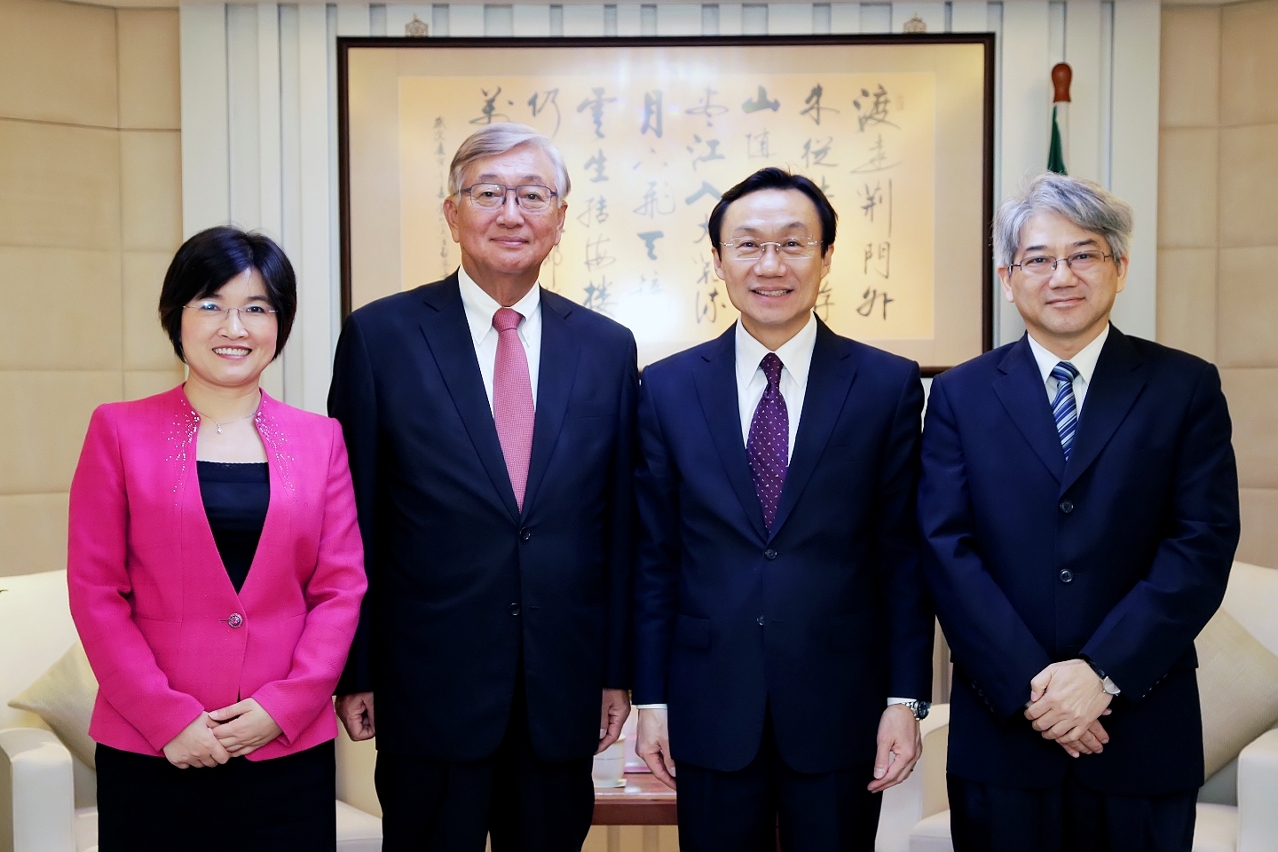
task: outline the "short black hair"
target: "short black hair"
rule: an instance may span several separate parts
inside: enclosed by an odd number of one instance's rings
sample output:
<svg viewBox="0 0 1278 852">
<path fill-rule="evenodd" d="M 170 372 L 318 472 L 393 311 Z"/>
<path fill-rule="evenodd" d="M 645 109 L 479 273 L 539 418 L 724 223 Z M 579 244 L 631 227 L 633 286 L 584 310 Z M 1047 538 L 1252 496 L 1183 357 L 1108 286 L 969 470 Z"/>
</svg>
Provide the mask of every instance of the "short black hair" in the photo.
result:
<svg viewBox="0 0 1278 852">
<path fill-rule="evenodd" d="M 822 227 L 821 243 L 822 255 L 835 242 L 837 213 L 822 190 L 808 178 L 777 167 L 766 167 L 757 171 L 725 192 L 713 209 L 708 220 L 708 231 L 712 244 L 716 251 L 720 250 L 722 221 L 730 204 L 744 196 L 761 190 L 796 190 L 806 195 L 813 203 L 816 208 Z"/>
<path fill-rule="evenodd" d="M 185 362 L 181 339 L 183 308 L 191 302 L 214 294 L 233 278 L 250 269 L 256 269 L 264 280 L 270 307 L 276 311 L 277 326 L 276 357 L 281 353 L 290 333 L 297 309 L 296 279 L 293 267 L 280 247 L 268 237 L 260 233 L 243 231 L 233 227 L 220 226 L 207 229 L 194 235 L 179 248 L 166 273 L 159 300 L 159 317 L 178 357 Z"/>
</svg>

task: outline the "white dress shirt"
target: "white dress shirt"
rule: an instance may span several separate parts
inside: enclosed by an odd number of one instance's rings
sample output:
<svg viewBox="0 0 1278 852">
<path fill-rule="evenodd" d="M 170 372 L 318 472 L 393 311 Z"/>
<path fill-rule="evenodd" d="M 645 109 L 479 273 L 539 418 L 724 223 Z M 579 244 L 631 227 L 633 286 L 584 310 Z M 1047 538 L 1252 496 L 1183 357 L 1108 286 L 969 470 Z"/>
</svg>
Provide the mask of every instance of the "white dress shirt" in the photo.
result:
<svg viewBox="0 0 1278 852">
<path fill-rule="evenodd" d="M 492 324 L 493 317 L 502 306 L 473 281 L 462 266 L 458 270 L 460 292 L 487 398 L 492 408 L 496 351 L 499 334 Z M 518 327 L 517 332 L 526 354 L 534 409 L 537 401 L 542 321 L 539 283 L 535 283 L 526 295 L 511 307 L 524 317 Z"/>
<path fill-rule="evenodd" d="M 788 459 L 792 456 L 806 392 L 806 387 L 817 335 L 817 320 L 813 313 L 804 328 L 775 351 L 783 366 L 778 388 L 786 404 L 789 431 Z M 742 323 L 737 321 L 735 335 L 735 368 L 739 409 L 743 444 L 747 444 L 754 413 L 767 387 L 767 379 L 760 366 L 762 359 L 771 351 L 745 330 Z M 667 709 L 667 704 L 636 705 L 636 709 Z M 907 703 L 908 699 L 890 696 L 887 705 Z"/>
<path fill-rule="evenodd" d="M 1108 322 L 1101 333 L 1068 361 L 1079 371 L 1073 382 L 1073 387 L 1076 405 L 1076 415 L 1081 422 L 1085 398 L 1103 346 L 1109 334 L 1110 326 Z M 1049 351 L 1029 335 L 1028 339 L 1030 347 L 1043 379 L 1049 403 L 1054 402 L 1059 388 L 1059 382 L 1051 376 L 1051 372 L 1062 359 Z"/>
<path fill-rule="evenodd" d="M 783 366 L 779 382 L 779 389 L 786 406 L 788 418 L 788 460 L 792 455 L 806 391 L 806 386 L 817 335 L 817 322 L 814 313 L 805 326 L 775 352 Z M 759 364 L 770 351 L 746 330 L 738 320 L 735 333 L 735 368 L 739 409 L 743 444 L 747 444 L 754 413 L 767 387 L 767 378 Z"/>
</svg>

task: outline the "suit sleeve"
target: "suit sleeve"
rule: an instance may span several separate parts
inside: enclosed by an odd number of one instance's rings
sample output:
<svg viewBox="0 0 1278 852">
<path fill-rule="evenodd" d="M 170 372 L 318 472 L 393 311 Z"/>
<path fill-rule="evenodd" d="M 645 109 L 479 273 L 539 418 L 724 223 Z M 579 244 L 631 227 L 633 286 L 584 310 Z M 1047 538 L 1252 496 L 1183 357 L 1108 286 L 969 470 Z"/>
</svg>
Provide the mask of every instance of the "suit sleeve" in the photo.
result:
<svg viewBox="0 0 1278 852">
<path fill-rule="evenodd" d="M 927 700 L 931 698 L 934 625 L 933 612 L 919 564 L 919 538 L 916 502 L 923 393 L 918 371 L 915 365 L 902 388 L 898 399 L 888 443 L 885 447 L 879 489 L 879 527 L 878 556 L 885 575 L 883 586 L 887 596 L 885 607 L 888 614 L 889 696 Z"/>
<path fill-rule="evenodd" d="M 119 449 L 117 427 L 110 407 L 99 407 L 93 414 L 69 495 L 68 579 L 70 610 L 103 697 L 135 727 L 158 752 L 205 710 L 196 698 L 172 689 L 147 640 L 134 621 L 129 597 L 133 589 L 126 562 L 129 513 L 122 458 Z"/>
<path fill-rule="evenodd" d="M 379 437 L 378 404 L 371 360 L 362 331 L 356 317 L 347 318 L 336 349 L 333 377 L 328 400 L 329 414 L 341 424 L 347 449 L 367 581 L 367 590 L 362 602 L 359 620 L 345 668 L 335 690 L 340 695 L 372 691 L 374 687 L 371 656 L 373 611 L 378 590 L 378 568 L 375 512 L 377 499 L 379 464 Z"/>
<path fill-rule="evenodd" d="M 635 579 L 635 679 L 633 698 L 635 705 L 664 704 L 667 700 L 667 679 L 675 618 L 681 551 L 679 526 L 678 471 L 670 457 L 657 412 L 653 391 L 646 372 L 639 393 L 639 430 L 640 459 L 635 481 L 640 526 Z"/>
<path fill-rule="evenodd" d="M 253 696 L 282 729 L 284 741 L 289 744 L 314 721 L 318 713 L 330 707 L 330 698 L 342 672 L 359 618 L 361 599 L 367 584 L 363 567 L 363 553 L 344 441 L 338 423 L 331 423 L 329 462 L 322 508 L 323 516 L 315 566 L 304 591 L 307 607 L 305 626 L 295 648 L 288 677 L 262 685 Z"/>
<path fill-rule="evenodd" d="M 632 680 L 632 603 L 634 572 L 636 519 L 635 515 L 634 476 L 637 457 L 636 413 L 638 388 L 637 351 L 633 335 L 628 335 L 627 350 L 624 362 L 624 375 L 618 410 L 618 438 L 613 464 L 608 546 L 608 575 L 609 627 L 605 679 L 605 688 L 630 688 Z"/>
<path fill-rule="evenodd" d="M 1111 611 L 1080 652 L 1105 671 L 1132 702 L 1141 699 L 1190 646 L 1222 602 L 1240 531 L 1237 470 L 1231 440 L 1231 424 L 1217 369 L 1208 363 L 1198 377 L 1177 448 L 1173 488 L 1168 509 L 1167 534 L 1158 547 L 1148 573 Z"/>
<path fill-rule="evenodd" d="M 1032 678 L 1053 662 L 984 565 L 978 544 L 963 444 L 943 379 L 933 381 L 923 432 L 918 510 L 924 543 L 922 564 L 943 631 L 956 661 L 1006 721 L 1018 715 L 1028 701 Z"/>
</svg>

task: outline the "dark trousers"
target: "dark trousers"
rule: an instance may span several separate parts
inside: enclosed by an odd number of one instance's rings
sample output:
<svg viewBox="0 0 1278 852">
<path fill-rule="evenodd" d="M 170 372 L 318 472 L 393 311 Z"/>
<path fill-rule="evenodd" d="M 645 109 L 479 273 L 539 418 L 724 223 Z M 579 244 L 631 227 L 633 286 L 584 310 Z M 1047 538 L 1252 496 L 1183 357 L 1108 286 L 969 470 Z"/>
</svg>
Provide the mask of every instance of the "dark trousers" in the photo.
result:
<svg viewBox="0 0 1278 852">
<path fill-rule="evenodd" d="M 458 763 L 415 758 L 379 749 L 374 780 L 383 812 L 383 852 L 483 852 L 487 836 L 491 833 L 493 852 L 579 852 L 589 830 L 593 817 L 594 791 L 591 774 L 593 758 L 589 756 L 562 763 L 541 762 L 531 746 L 521 678 L 503 742 L 492 756 L 475 762 Z"/>
<path fill-rule="evenodd" d="M 718 771 L 676 761 L 679 840 L 681 852 L 776 852 L 778 839 L 784 852 L 873 852 L 882 796 L 868 792 L 873 766 L 866 766 L 820 774 L 800 773 L 789 767 L 779 755 L 769 716 L 758 754 L 746 768 L 732 772 Z"/>
<path fill-rule="evenodd" d="M 96 748 L 99 852 L 281 852 L 333 852 L 336 848 L 335 773 L 334 745 L 331 741 L 293 755 L 255 762 L 239 756 L 220 766 L 179 769 L 163 758 L 117 750 L 100 744 Z"/>
<path fill-rule="evenodd" d="M 1062 783 L 1045 789 L 1027 790 L 989 785 L 947 775 L 954 852 L 1022 852 L 1030 848 L 1042 852 L 1190 852 L 1194 837 L 1196 790 L 1157 796 L 1110 795 L 1091 790 L 1078 782 L 1070 772 Z"/>
</svg>

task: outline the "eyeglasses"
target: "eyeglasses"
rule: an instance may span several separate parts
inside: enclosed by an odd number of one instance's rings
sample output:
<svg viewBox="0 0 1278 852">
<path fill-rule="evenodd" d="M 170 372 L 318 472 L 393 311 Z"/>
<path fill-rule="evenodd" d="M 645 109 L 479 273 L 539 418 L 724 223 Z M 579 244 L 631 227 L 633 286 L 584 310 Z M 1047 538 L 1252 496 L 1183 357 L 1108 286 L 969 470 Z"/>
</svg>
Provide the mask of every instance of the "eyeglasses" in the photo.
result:
<svg viewBox="0 0 1278 852">
<path fill-rule="evenodd" d="M 1011 269 L 1020 267 L 1027 276 L 1038 278 L 1050 277 L 1056 270 L 1062 261 L 1077 275 L 1086 275 L 1097 270 L 1105 260 L 1114 257 L 1110 254 L 1105 254 L 1099 251 L 1089 250 L 1074 253 L 1064 258 L 1057 258 L 1045 256 L 1028 257 L 1018 264 L 1010 264 Z"/>
<path fill-rule="evenodd" d="M 546 186 L 531 184 L 520 185 L 511 187 L 495 183 L 478 183 L 460 190 L 459 194 L 468 195 L 476 206 L 485 209 L 497 209 L 503 206 L 508 193 L 514 192 L 516 202 L 521 209 L 528 212 L 535 212 L 545 210 L 552 204 L 552 200 L 558 197 L 558 193 Z"/>
<path fill-rule="evenodd" d="M 757 260 L 763 257 L 767 246 L 773 246 L 779 255 L 792 260 L 801 260 L 810 259 L 816 255 L 815 247 L 821 245 L 821 240 L 805 240 L 792 237 L 779 241 L 761 241 L 751 238 L 744 238 L 733 241 L 726 241 L 720 244 L 730 250 L 728 257 L 737 260 Z"/>
<path fill-rule="evenodd" d="M 246 328 L 259 328 L 265 325 L 269 318 L 278 311 L 259 305 L 251 305 L 240 307 L 225 307 L 214 301 L 202 301 L 197 303 L 184 306 L 184 310 L 193 310 L 198 319 L 210 325 L 221 325 L 233 312 L 237 313 L 241 324 Z"/>
</svg>

